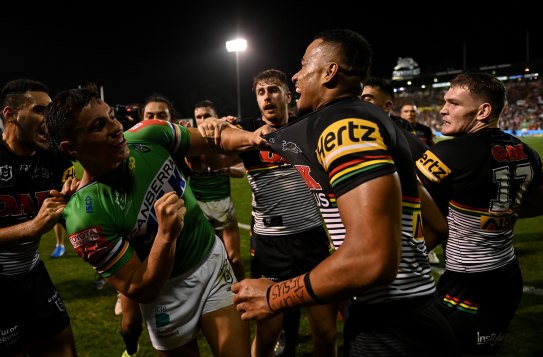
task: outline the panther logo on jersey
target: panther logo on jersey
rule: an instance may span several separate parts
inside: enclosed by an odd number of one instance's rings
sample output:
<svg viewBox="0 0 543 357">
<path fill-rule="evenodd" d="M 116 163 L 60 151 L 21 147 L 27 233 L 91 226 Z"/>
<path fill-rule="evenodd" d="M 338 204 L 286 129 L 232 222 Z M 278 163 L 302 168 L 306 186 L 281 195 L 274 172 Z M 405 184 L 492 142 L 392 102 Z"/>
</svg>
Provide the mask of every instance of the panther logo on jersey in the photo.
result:
<svg viewBox="0 0 543 357">
<path fill-rule="evenodd" d="M 282 150 L 285 151 L 290 151 L 296 154 L 303 152 L 301 150 L 295 143 L 291 142 L 286 142 L 284 139 L 282 142 Z"/>
</svg>

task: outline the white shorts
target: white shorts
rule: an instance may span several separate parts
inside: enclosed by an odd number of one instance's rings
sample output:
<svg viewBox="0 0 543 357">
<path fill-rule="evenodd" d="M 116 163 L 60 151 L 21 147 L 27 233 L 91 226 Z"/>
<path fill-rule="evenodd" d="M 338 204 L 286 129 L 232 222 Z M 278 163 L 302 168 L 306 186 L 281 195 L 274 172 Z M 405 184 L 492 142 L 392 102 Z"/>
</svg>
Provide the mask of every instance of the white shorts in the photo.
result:
<svg viewBox="0 0 543 357">
<path fill-rule="evenodd" d="M 198 204 L 204 213 L 204 214 L 213 226 L 215 230 L 223 230 L 237 224 L 235 213 L 235 209 L 231 197 L 228 197 L 222 200 L 205 202 L 198 201 Z"/>
<path fill-rule="evenodd" d="M 159 297 L 151 304 L 140 304 L 143 317 L 146 323 L 152 345 L 155 349 L 163 351 L 171 350 L 184 345 L 196 337 L 199 330 L 199 322 L 202 315 L 233 304 L 231 286 L 236 280 L 235 276 L 229 263 L 227 255 L 222 241 L 217 237 L 208 257 L 204 258 L 201 265 L 181 276 L 168 280 L 164 286 Z"/>
</svg>

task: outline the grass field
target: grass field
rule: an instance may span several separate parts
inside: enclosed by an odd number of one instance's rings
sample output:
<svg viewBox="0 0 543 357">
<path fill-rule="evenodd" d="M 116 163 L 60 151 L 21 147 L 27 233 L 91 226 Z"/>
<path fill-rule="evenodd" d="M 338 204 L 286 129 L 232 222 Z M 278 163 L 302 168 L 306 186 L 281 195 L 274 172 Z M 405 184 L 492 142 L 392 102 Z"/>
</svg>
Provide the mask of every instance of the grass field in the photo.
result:
<svg viewBox="0 0 543 357">
<path fill-rule="evenodd" d="M 68 245 L 66 255 L 59 259 L 52 259 L 48 256 L 54 248 L 54 236 L 50 233 L 43 238 L 40 249 L 42 257 L 67 306 L 72 322 L 79 356 L 88 357 L 120 356 L 124 349 L 118 326 L 121 317 L 115 316 L 113 311 L 117 293 L 107 284 L 102 290 L 94 290 L 94 270 L 78 257 Z M 516 226 L 515 248 L 523 270 L 525 286 L 532 288 L 524 293 L 521 304 L 513 321 L 499 357 L 520 357 L 543 356 L 543 231 L 543 216 L 519 221 Z M 246 224 L 250 223 L 251 195 L 246 179 L 232 179 L 233 195 L 239 221 Z M 310 334 L 306 317 L 303 314 L 299 337 L 298 356 L 310 356 L 312 347 Z M 151 346 L 146 331 L 140 339 L 140 351 L 137 357 L 157 356 Z M 249 268 L 249 243 L 248 232 L 242 229 L 242 251 L 245 267 Z M 525 140 L 543 156 L 543 138 L 533 137 Z M 200 339 L 202 356 L 212 356 L 204 340 Z M 341 345 L 341 322 L 337 321 L 340 334 L 337 345 Z M 441 252 L 438 247 L 438 254 L 442 260 Z"/>
</svg>

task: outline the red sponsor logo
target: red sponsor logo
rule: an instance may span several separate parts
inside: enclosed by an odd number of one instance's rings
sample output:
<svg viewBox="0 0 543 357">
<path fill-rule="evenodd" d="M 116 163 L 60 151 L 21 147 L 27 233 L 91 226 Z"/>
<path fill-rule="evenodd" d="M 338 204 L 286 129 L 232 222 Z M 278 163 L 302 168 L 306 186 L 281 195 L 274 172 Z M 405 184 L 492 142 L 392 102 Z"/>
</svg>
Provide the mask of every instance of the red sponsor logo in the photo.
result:
<svg viewBox="0 0 543 357">
<path fill-rule="evenodd" d="M 101 230 L 97 227 L 91 227 L 91 228 L 75 233 L 69 236 L 69 239 L 75 250 L 81 247 L 90 243 L 93 243 L 99 240 L 101 236 Z"/>
<path fill-rule="evenodd" d="M 148 126 L 160 125 L 164 126 L 169 125 L 169 122 L 165 121 L 166 120 L 154 119 L 150 119 L 146 120 L 143 120 L 139 122 L 135 125 L 131 127 L 128 131 L 132 132 L 136 132 L 143 128 L 144 128 Z"/>
<path fill-rule="evenodd" d="M 518 144 L 516 145 L 508 145 L 502 146 L 496 145 L 491 149 L 492 155 L 495 160 L 499 162 L 507 161 L 508 162 L 518 161 L 528 159 L 524 152 L 524 148 L 522 144 Z"/>
<path fill-rule="evenodd" d="M 99 264 L 109 253 L 113 247 L 111 242 L 107 240 L 102 233 L 101 229 L 96 226 L 73 234 L 69 236 L 69 239 L 76 252 L 86 261 L 94 265 Z"/>
</svg>

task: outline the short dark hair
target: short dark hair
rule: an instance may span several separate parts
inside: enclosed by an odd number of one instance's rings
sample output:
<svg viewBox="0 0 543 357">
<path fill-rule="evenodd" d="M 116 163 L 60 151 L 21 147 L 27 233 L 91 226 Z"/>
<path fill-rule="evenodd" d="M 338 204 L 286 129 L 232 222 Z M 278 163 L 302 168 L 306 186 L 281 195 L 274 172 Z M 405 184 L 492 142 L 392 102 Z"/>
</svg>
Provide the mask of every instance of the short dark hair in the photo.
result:
<svg viewBox="0 0 543 357">
<path fill-rule="evenodd" d="M 2 107 L 0 109 L 0 116 L 1 114 L 1 109 L 5 108 L 6 106 L 10 106 L 16 109 L 20 108 L 24 104 L 26 99 L 24 94 L 29 91 L 35 91 L 44 92 L 48 94 L 50 93 L 46 85 L 38 81 L 25 78 L 21 78 L 23 79 L 18 79 L 7 82 L 3 87 L 1 91 L 0 98 L 0 102 Z"/>
<path fill-rule="evenodd" d="M 390 97 L 393 102 L 394 100 L 394 87 L 392 81 L 389 80 L 384 78 L 376 77 L 370 77 L 364 82 L 364 86 L 373 87 L 378 89 L 385 94 L 386 94 Z"/>
<path fill-rule="evenodd" d="M 175 119 L 179 119 L 179 116 L 172 102 L 164 96 L 156 93 L 152 95 L 148 97 L 147 97 L 143 105 L 142 110 L 144 110 L 144 109 L 148 103 L 155 102 L 160 102 L 166 104 L 170 112 L 173 122 Z"/>
<path fill-rule="evenodd" d="M 214 103 L 210 100 L 206 99 L 207 100 L 203 100 L 196 103 L 194 108 L 211 108 L 216 111 Z"/>
<path fill-rule="evenodd" d="M 489 102 L 492 108 L 492 117 L 499 117 L 505 106 L 507 100 L 506 93 L 506 89 L 503 83 L 496 77 L 488 73 L 482 72 L 467 72 L 457 75 L 450 83 L 450 87 L 464 87 L 473 93 L 483 98 L 484 100 Z"/>
<path fill-rule="evenodd" d="M 59 146 L 61 141 L 67 138 L 71 138 L 73 134 L 78 117 L 83 108 L 89 104 L 93 100 L 101 100 L 96 87 L 93 83 L 84 87 L 62 91 L 55 96 L 52 101 L 47 107 L 44 114 L 44 120 L 47 128 L 50 148 L 59 152 Z"/>
<path fill-rule="evenodd" d="M 368 41 L 359 33 L 349 29 L 332 29 L 323 31 L 314 36 L 314 40 L 321 39 L 323 42 L 338 46 L 340 50 L 339 52 L 341 56 L 340 60 L 346 66 L 345 71 L 350 74 L 359 77 L 360 81 L 363 82 L 368 78 L 373 56 L 372 49 Z"/>
</svg>

